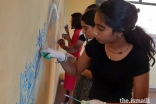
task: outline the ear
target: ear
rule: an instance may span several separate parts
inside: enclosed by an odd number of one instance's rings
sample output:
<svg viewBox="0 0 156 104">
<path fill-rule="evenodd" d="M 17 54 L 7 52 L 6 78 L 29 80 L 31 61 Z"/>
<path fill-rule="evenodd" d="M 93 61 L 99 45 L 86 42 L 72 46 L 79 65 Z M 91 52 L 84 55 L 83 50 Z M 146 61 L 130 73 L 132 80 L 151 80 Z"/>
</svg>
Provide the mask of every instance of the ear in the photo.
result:
<svg viewBox="0 0 156 104">
<path fill-rule="evenodd" d="M 122 37 L 123 36 L 123 32 L 115 32 L 114 35 L 118 38 Z"/>
</svg>

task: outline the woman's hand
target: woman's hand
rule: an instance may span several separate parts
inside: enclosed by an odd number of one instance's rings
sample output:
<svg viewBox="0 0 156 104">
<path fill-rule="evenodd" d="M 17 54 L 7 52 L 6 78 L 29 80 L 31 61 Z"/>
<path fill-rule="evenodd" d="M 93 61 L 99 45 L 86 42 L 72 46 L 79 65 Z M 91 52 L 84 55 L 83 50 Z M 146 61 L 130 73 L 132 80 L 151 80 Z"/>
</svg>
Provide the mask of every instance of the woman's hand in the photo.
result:
<svg viewBox="0 0 156 104">
<path fill-rule="evenodd" d="M 67 39 L 65 40 L 70 40 L 70 37 L 66 34 L 62 34 L 62 38 Z"/>
<path fill-rule="evenodd" d="M 69 29 L 67 24 L 65 27 L 64 25 L 64 28 L 67 34 L 68 32 L 69 34 Z"/>
<path fill-rule="evenodd" d="M 58 43 L 61 48 L 64 49 L 66 48 L 64 39 L 59 39 L 57 43 Z"/>
<path fill-rule="evenodd" d="M 78 59 L 74 56 L 68 53 L 67 54 L 68 60 L 73 63 Z"/>
<path fill-rule="evenodd" d="M 99 100 L 94 100 L 84 101 L 82 100 L 81 104 L 106 104 L 106 103 Z"/>
<path fill-rule="evenodd" d="M 50 48 L 45 48 L 47 49 L 42 49 L 41 52 L 41 57 L 42 55 L 45 59 L 49 59 L 50 61 L 50 59 L 55 58 L 60 62 L 62 62 L 66 60 L 67 58 L 65 54 L 61 52 L 54 50 Z"/>
<path fill-rule="evenodd" d="M 46 59 L 50 59 L 55 58 L 60 62 L 64 62 L 68 59 L 70 62 L 74 63 L 76 61 L 76 57 L 68 53 L 65 54 L 61 52 L 54 50 L 50 48 L 45 49 L 41 50 L 41 56 L 42 56 Z"/>
</svg>

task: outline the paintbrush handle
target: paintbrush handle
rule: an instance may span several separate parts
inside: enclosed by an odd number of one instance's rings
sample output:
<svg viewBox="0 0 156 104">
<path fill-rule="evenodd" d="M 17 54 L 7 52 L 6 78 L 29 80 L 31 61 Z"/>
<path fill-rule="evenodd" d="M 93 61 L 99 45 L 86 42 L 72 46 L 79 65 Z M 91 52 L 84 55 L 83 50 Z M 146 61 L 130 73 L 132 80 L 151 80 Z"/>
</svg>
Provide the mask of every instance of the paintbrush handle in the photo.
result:
<svg viewBox="0 0 156 104">
<path fill-rule="evenodd" d="M 64 94 L 66 96 L 72 99 L 81 103 L 81 101 L 75 98 L 74 98 L 71 96 Z"/>
</svg>

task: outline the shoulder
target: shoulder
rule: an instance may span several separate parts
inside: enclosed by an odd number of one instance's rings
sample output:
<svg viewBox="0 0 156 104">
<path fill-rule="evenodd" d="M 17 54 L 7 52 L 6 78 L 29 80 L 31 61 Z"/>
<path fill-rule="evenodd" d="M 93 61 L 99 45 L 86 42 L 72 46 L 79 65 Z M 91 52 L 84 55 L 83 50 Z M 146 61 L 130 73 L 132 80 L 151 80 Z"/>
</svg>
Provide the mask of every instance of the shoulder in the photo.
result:
<svg viewBox="0 0 156 104">
<path fill-rule="evenodd" d="M 147 53 L 142 50 L 138 49 L 140 48 L 134 47 L 133 48 L 133 56 L 130 56 L 135 58 L 134 62 L 134 66 L 133 73 L 134 71 L 133 75 L 136 76 L 141 75 L 149 71 L 150 70 L 149 57 L 148 58 Z"/>
<path fill-rule="evenodd" d="M 149 61 L 148 58 L 147 53 L 135 46 L 133 46 L 133 50 L 132 48 L 133 54 L 136 58 L 136 59 L 140 60 L 138 59 L 145 59 Z"/>
<path fill-rule="evenodd" d="M 79 37 L 79 40 L 84 41 L 86 41 L 86 38 L 84 34 L 82 32 Z"/>
</svg>

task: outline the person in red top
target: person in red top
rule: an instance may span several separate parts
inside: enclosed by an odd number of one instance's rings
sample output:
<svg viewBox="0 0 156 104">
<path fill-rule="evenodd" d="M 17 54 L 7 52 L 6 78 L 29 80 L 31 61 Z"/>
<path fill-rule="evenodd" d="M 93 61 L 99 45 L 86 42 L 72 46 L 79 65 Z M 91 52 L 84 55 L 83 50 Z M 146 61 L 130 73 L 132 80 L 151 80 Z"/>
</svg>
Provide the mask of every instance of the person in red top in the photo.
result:
<svg viewBox="0 0 156 104">
<path fill-rule="evenodd" d="M 70 44 L 67 46 L 72 46 L 76 44 L 77 41 L 80 34 L 81 34 L 81 30 L 83 29 L 76 29 L 75 28 L 74 33 L 71 40 L 71 44 Z M 74 53 L 69 53 L 71 54 L 77 58 L 77 60 L 80 56 L 80 53 L 82 49 L 82 44 L 81 46 L 78 50 L 78 51 Z"/>
<path fill-rule="evenodd" d="M 81 34 L 82 29 L 81 22 L 81 18 L 82 14 L 80 13 L 73 13 L 71 16 L 71 29 L 75 29 L 73 34 L 72 38 L 70 38 L 69 29 L 68 30 L 68 25 L 65 26 L 65 28 L 66 34 L 61 36 L 64 38 L 64 39 L 61 39 L 57 41 L 59 42 L 64 41 L 64 40 L 65 38 L 68 42 L 68 46 L 74 46 L 76 43 L 78 39 L 80 34 Z M 66 73 L 65 74 L 64 87 L 66 90 L 66 94 L 72 96 L 73 96 L 73 92 L 75 84 L 77 77 L 75 77 L 71 76 Z M 80 56 L 80 53 L 82 49 L 82 45 L 78 50 L 78 51 L 74 53 L 69 53 L 71 54 L 77 58 L 77 60 Z M 67 96 L 64 102 L 64 104 L 67 104 L 68 101 L 70 102 L 68 104 L 73 104 L 72 99 L 69 99 Z"/>
</svg>

